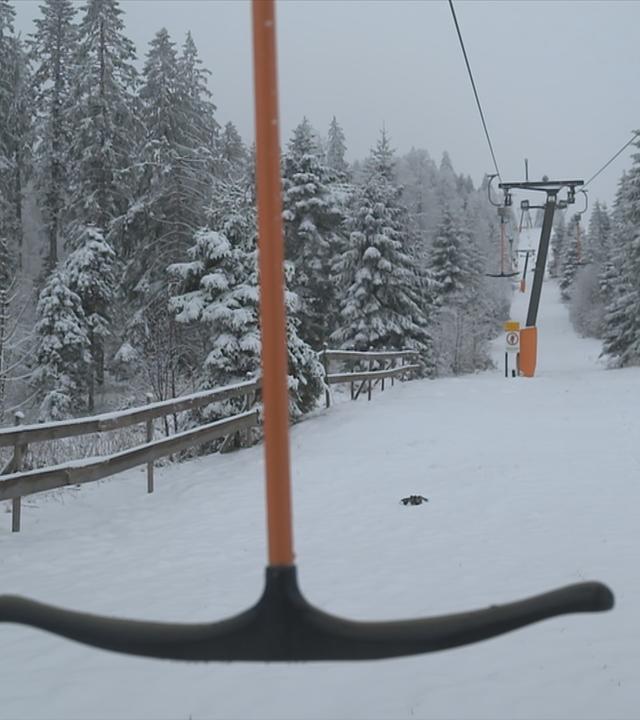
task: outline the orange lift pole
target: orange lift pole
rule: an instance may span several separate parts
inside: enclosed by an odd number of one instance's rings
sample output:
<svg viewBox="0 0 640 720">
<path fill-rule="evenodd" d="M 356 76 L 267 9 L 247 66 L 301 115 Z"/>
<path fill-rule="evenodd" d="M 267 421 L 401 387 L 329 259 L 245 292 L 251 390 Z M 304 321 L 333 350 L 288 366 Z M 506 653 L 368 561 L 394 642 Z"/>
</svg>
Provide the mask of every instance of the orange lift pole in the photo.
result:
<svg viewBox="0 0 640 720">
<path fill-rule="evenodd" d="M 255 117 L 256 127 L 256 167 L 257 187 L 261 323 L 266 473 L 268 544 L 269 565 L 274 566 L 291 566 L 294 560 L 292 522 L 288 426 L 288 364 L 283 264 L 284 260 L 282 215 L 275 19 L 274 0 L 262 0 L 252 4 L 254 48 Z"/>
</svg>

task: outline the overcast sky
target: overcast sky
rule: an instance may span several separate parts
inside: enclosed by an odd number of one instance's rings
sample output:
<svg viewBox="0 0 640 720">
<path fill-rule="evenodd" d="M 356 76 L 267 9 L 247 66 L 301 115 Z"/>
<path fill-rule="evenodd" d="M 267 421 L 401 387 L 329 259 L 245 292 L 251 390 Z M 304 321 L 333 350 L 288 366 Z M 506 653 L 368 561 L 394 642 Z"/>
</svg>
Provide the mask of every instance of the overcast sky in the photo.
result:
<svg viewBox="0 0 640 720">
<path fill-rule="evenodd" d="M 627 1 L 458 0 L 454 3 L 504 180 L 524 180 L 523 157 L 529 157 L 530 177 L 578 178 L 586 180 L 640 127 L 640 1 Z M 457 171 L 470 174 L 477 185 L 492 164 L 446 0 L 317 0 L 282 0 L 277 7 L 282 128 L 284 142 L 304 114 L 324 134 L 334 113 L 345 130 L 350 159 L 366 156 L 384 122 L 396 149 L 402 154 L 413 146 L 425 148 L 437 160 L 448 149 Z M 122 0 L 128 33 L 142 57 L 152 36 L 164 25 L 179 44 L 190 28 L 206 67 L 212 71 L 211 85 L 220 122 L 233 121 L 247 142 L 253 138 L 253 114 L 249 3 L 239 0 Z M 620 172 L 630 164 L 630 148 L 590 186 L 591 202 L 599 198 L 611 204 Z M 18 30 L 27 34 L 38 11 L 38 0 L 15 0 Z"/>
</svg>

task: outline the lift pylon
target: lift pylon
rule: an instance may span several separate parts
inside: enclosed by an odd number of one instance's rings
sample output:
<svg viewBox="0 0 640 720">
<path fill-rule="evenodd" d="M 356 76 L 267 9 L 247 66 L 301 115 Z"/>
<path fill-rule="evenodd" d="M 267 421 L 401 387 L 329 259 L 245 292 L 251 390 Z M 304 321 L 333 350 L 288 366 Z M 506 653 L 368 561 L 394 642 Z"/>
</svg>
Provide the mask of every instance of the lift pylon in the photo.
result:
<svg viewBox="0 0 640 720">
<path fill-rule="evenodd" d="M 500 183 L 498 187 L 504 191 L 504 206 L 509 207 L 512 203 L 511 190 L 528 190 L 546 192 L 546 198 L 542 228 L 536 259 L 536 265 L 525 327 L 520 331 L 520 370 L 522 375 L 529 377 L 534 377 L 537 361 L 537 329 L 536 324 L 542 287 L 547 261 L 548 250 L 556 207 L 564 208 L 569 204 L 574 204 L 576 188 L 584 184 L 583 180 L 564 180 L 554 181 L 546 179 L 541 181 L 528 181 L 522 182 Z M 558 194 L 563 188 L 567 188 L 567 200 L 558 200 Z"/>
</svg>

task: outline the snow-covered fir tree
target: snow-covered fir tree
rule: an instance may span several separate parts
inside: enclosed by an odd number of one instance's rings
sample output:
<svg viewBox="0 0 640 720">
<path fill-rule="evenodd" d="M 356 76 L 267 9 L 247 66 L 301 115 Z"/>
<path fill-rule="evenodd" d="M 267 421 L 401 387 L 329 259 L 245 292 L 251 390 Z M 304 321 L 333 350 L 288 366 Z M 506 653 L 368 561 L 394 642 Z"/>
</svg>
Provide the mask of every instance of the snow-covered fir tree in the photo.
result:
<svg viewBox="0 0 640 720">
<path fill-rule="evenodd" d="M 68 198 L 70 180 L 68 163 L 72 134 L 71 126 L 67 122 L 72 106 L 71 92 L 74 60 L 77 50 L 77 35 L 74 23 L 75 9 L 71 0 L 45 0 L 40 7 L 41 16 L 35 19 L 36 31 L 30 37 L 30 53 L 34 67 L 34 90 L 36 142 L 36 180 L 41 196 L 41 208 L 46 219 L 48 240 L 47 267 L 51 270 L 57 264 L 59 243 L 64 227 L 64 208 Z"/>
<path fill-rule="evenodd" d="M 40 295 L 37 310 L 38 321 L 36 327 L 38 341 L 36 358 L 37 368 L 32 377 L 37 387 L 40 400 L 40 420 L 60 420 L 85 409 L 87 405 L 83 402 L 86 385 L 87 371 L 90 360 L 88 349 L 89 345 L 86 329 L 87 325 L 80 298 L 71 290 L 62 272 L 55 270 L 49 277 Z"/>
<path fill-rule="evenodd" d="M 246 379 L 247 375 L 256 373 L 260 364 L 260 345 L 258 325 L 258 293 L 255 264 L 255 223 L 252 209 L 248 207 L 241 188 L 227 186 L 225 200 L 218 203 L 210 218 L 210 226 L 219 229 L 201 228 L 195 233 L 193 246 L 187 251 L 191 261 L 170 265 L 169 274 L 179 281 L 179 293 L 170 298 L 170 306 L 178 322 L 187 324 L 198 323 L 204 328 L 207 354 L 203 361 L 201 383 L 203 387 L 217 387 Z"/>
<path fill-rule="evenodd" d="M 188 31 L 178 63 L 178 75 L 180 102 L 182 116 L 181 129 L 183 133 L 182 142 L 185 151 L 189 153 L 190 164 L 194 166 L 197 162 L 203 168 L 197 172 L 191 168 L 195 180 L 202 177 L 203 172 L 211 174 L 214 170 L 216 149 L 220 128 L 215 116 L 216 107 L 212 100 L 212 94 L 207 84 L 212 72 L 204 68 L 192 35 Z M 203 192 L 203 188 L 197 187 L 191 191 Z"/>
<path fill-rule="evenodd" d="M 16 244 L 13 236 L 15 225 L 15 208 L 11 200 L 12 194 L 12 165 L 11 138 L 8 130 L 11 120 L 11 110 L 13 102 L 12 89 L 9 74 L 0 71 L 0 289 L 7 289 L 15 270 L 16 258 Z M 11 66 L 14 52 L 13 32 L 14 10 L 7 0 L 0 0 L 0 68 L 7 68 Z"/>
<path fill-rule="evenodd" d="M 205 81 L 192 39 L 188 36 L 183 55 L 180 59 L 166 29 L 161 29 L 151 42 L 143 72 L 143 84 L 140 92 L 144 137 L 138 156 L 143 170 L 139 177 L 136 197 L 128 211 L 116 224 L 123 238 L 122 254 L 127 264 L 122 284 L 126 294 L 140 299 L 160 291 L 165 279 L 165 270 L 168 265 L 184 257 L 195 231 L 205 223 L 205 212 L 214 186 L 213 167 L 213 135 L 215 124 L 212 114 L 215 107 L 208 101 L 208 91 L 202 85 Z"/>
<path fill-rule="evenodd" d="M 617 272 L 614 260 L 614 248 L 612 240 L 613 222 L 607 207 L 596 202 L 589 224 L 589 241 L 591 250 L 598 273 L 598 280 L 599 296 L 604 310 L 610 301 Z M 597 336 L 601 338 L 601 331 Z"/>
<path fill-rule="evenodd" d="M 450 155 L 446 150 L 442 156 L 438 171 L 438 183 L 436 189 L 436 194 L 440 211 L 438 222 L 440 221 L 444 212 L 448 211 L 460 216 L 464 209 L 466 190 L 465 181 L 460 179 L 455 173 Z"/>
<path fill-rule="evenodd" d="M 441 210 L 437 194 L 438 178 L 438 168 L 426 150 L 412 148 L 407 154 L 400 159 L 397 165 L 398 180 L 403 187 L 402 202 L 407 208 L 419 242 L 419 246 L 423 268 L 428 260 L 428 252 L 430 244 L 434 237 L 441 215 Z"/>
<path fill-rule="evenodd" d="M 459 220 L 450 209 L 445 209 L 432 249 L 431 266 L 433 277 L 433 288 L 432 293 L 436 309 L 434 324 L 438 371 L 443 374 L 468 372 L 489 366 L 490 362 L 487 351 L 487 341 L 495 331 L 500 306 L 498 296 L 490 292 L 490 284 L 484 276 L 486 265 L 486 258 L 477 241 L 466 228 L 468 219 L 463 215 Z"/>
<path fill-rule="evenodd" d="M 177 292 L 169 301 L 179 323 L 191 324 L 198 323 L 203 329 L 206 354 L 202 362 L 199 384 L 203 387 L 215 387 L 246 379 L 247 375 L 258 373 L 260 368 L 259 303 L 255 208 L 245 186 L 240 183 L 225 186 L 224 197 L 218 199 L 210 213 L 209 226 L 195 233 L 194 244 L 189 251 L 190 262 L 173 264 L 169 269 L 171 275 L 181 281 Z M 297 331 L 299 323 L 296 314 L 298 300 L 294 293 L 287 292 L 290 412 L 296 418 L 313 408 L 324 388 L 323 369 L 316 354 L 300 337 Z M 214 412 L 242 409 L 231 401 L 222 408 L 213 408 Z"/>
<path fill-rule="evenodd" d="M 610 299 L 606 307 L 605 328 L 603 339 L 603 352 L 617 365 L 630 365 L 640 363 L 640 165 L 640 152 L 634 154 L 632 167 L 622 178 L 616 198 L 613 215 L 611 263 L 618 275 L 610 275 Z M 636 140 L 634 144 L 640 150 L 640 141 Z"/>
<path fill-rule="evenodd" d="M 419 351 L 423 374 L 429 374 L 433 371 L 432 346 L 429 326 L 431 311 L 431 302 L 427 280 L 416 273 L 414 259 L 406 248 L 409 243 L 407 210 L 399 202 L 401 191 L 394 183 L 394 156 L 387 136 L 384 131 L 366 163 L 367 181 L 355 194 L 353 213 L 348 225 L 350 232 L 347 244 L 337 268 L 345 288 L 340 307 L 341 326 L 333 333 L 332 340 L 344 348 L 360 350 L 377 349 L 412 349 Z"/>
<path fill-rule="evenodd" d="M 124 34 L 123 12 L 117 0 L 87 0 L 78 29 L 78 47 L 75 59 L 71 107 L 66 121 L 73 127 L 71 150 L 71 183 L 69 204 L 72 222 L 85 226 L 94 225 L 108 238 L 112 221 L 127 208 L 132 188 L 132 168 L 136 140 L 139 135 L 136 96 L 137 73 L 134 66 L 136 55 L 134 45 Z M 73 238 L 81 235 L 71 226 L 65 237 L 65 243 L 70 246 Z"/>
<path fill-rule="evenodd" d="M 88 369 L 88 410 L 93 411 L 95 404 L 95 383 L 102 385 L 104 381 L 104 341 L 111 333 L 111 315 L 114 296 L 114 272 L 115 254 L 109 243 L 105 241 L 102 231 L 94 225 L 76 229 L 83 237 L 73 238 L 73 245 L 76 249 L 65 260 L 62 271 L 69 289 L 78 296 L 82 307 L 91 363 Z"/>
<path fill-rule="evenodd" d="M 220 173 L 222 177 L 228 180 L 239 180 L 247 171 L 247 166 L 249 159 L 249 153 L 243 142 L 241 137 L 235 126 L 232 122 L 227 122 L 220 134 L 219 143 L 218 161 L 220 166 Z"/>
<path fill-rule="evenodd" d="M 335 116 L 333 116 L 328 132 L 326 148 L 326 164 L 336 175 L 337 179 L 346 179 L 348 172 L 348 164 L 345 159 L 346 151 L 346 139 L 344 133 Z"/>
<path fill-rule="evenodd" d="M 566 240 L 567 235 L 564 212 L 556 210 L 554 219 L 552 236 L 550 241 L 551 249 L 551 258 L 548 264 L 548 268 L 549 276 L 553 278 L 558 278 L 561 274 L 562 263 L 565 246 L 565 242 L 571 242 Z"/>
<path fill-rule="evenodd" d="M 581 245 L 579 226 L 580 219 L 579 215 L 574 215 L 566 227 L 563 250 L 560 264 L 559 283 L 562 299 L 566 301 L 570 299 L 574 279 L 582 261 L 583 251 Z"/>
<path fill-rule="evenodd" d="M 604 330 L 604 319 L 605 307 L 609 299 L 606 291 L 607 279 L 603 284 L 602 279 L 606 276 L 605 267 L 610 266 L 609 258 L 611 253 L 610 240 L 610 219 L 606 206 L 596 201 L 590 216 L 589 227 L 584 243 L 582 243 L 581 256 L 585 258 L 585 264 L 577 269 L 571 291 L 570 310 L 570 318 L 576 330 L 584 336 L 601 337 Z"/>
<path fill-rule="evenodd" d="M 295 129 L 283 160 L 283 211 L 286 257 L 292 264 L 294 270 L 290 289 L 300 297 L 300 333 L 303 339 L 315 348 L 319 350 L 335 328 L 335 314 L 331 311 L 336 305 L 336 285 L 332 275 L 333 260 L 340 250 L 343 215 L 329 184 L 329 173 L 321 158 L 313 130 L 306 117 Z"/>
<path fill-rule="evenodd" d="M 596 201 L 590 215 L 587 236 L 589 255 L 595 264 L 599 266 L 603 266 L 610 253 L 611 219 L 606 204 Z"/>
<path fill-rule="evenodd" d="M 19 268 L 22 262 L 23 229 L 22 221 L 23 191 L 30 169 L 32 106 L 30 88 L 31 84 L 28 60 L 22 41 L 13 34 L 13 8 L 3 0 L 0 4 L 0 193 L 0 236 L 6 244 L 13 265 Z"/>
<path fill-rule="evenodd" d="M 467 233 L 459 226 L 450 210 L 445 210 L 431 250 L 431 268 L 434 285 L 434 298 L 437 305 L 445 304 L 448 296 L 461 293 L 467 286 L 466 280 L 469 274 L 470 259 L 467 254 L 469 238 Z"/>
</svg>

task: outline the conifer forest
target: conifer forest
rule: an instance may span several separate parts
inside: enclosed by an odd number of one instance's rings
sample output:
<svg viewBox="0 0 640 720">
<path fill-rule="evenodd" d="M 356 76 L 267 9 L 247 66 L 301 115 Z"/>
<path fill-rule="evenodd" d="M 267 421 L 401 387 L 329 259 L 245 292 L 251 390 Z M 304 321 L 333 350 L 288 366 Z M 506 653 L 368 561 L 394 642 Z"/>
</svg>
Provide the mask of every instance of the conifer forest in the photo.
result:
<svg viewBox="0 0 640 720">
<path fill-rule="evenodd" d="M 68 0 L 46 0 L 28 38 L 15 35 L 11 0 L 0 0 L 0 64 L 3 68 L 0 107 L 0 251 L 2 259 L 0 282 L 0 416 L 4 424 L 17 407 L 36 420 L 57 420 L 141 403 L 150 391 L 158 401 L 191 391 L 225 385 L 259 372 L 260 345 L 253 146 L 230 121 L 221 123 L 212 84 L 191 35 L 176 39 L 160 28 L 147 48 L 135 48 L 125 34 L 122 9 L 116 0 L 91 0 L 81 7 Z M 412 349 L 419 352 L 422 376 L 470 373 L 488 366 L 487 342 L 494 337 L 508 311 L 507 291 L 484 273 L 498 262 L 497 222 L 485 189 L 454 168 L 447 153 L 437 161 L 420 147 L 398 157 L 388 130 L 371 139 L 370 156 L 347 162 L 348 141 L 336 116 L 327 128 L 314 128 L 304 116 L 289 138 L 283 138 L 282 165 L 292 416 L 297 417 L 314 407 L 323 389 L 317 352 L 326 344 L 331 349 Z M 135 59 L 144 53 L 143 71 L 136 72 Z"/>
</svg>

